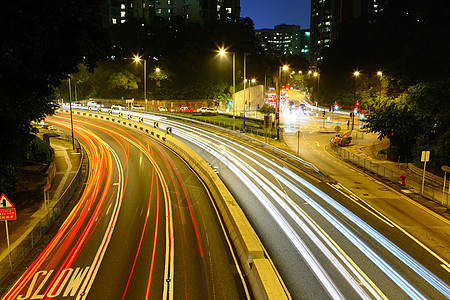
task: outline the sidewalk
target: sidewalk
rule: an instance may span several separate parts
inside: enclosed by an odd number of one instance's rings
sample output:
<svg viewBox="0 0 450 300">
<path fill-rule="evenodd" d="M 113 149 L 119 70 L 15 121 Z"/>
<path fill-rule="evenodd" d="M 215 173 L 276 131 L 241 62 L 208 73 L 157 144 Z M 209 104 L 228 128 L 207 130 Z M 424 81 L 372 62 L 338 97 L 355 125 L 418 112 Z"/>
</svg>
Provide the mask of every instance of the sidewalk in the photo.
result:
<svg viewBox="0 0 450 300">
<path fill-rule="evenodd" d="M 49 210 L 45 207 L 43 193 L 40 192 L 41 184 L 29 178 L 25 183 L 31 191 L 20 191 L 15 198 L 8 197 L 11 202 L 16 205 L 16 214 L 18 219 L 8 221 L 9 236 L 11 255 L 13 266 L 21 261 L 49 226 L 49 218 L 54 219 L 60 213 L 59 206 L 55 210 L 55 206 L 59 204 L 59 200 L 67 196 L 66 192 L 76 177 L 81 166 L 82 160 L 82 155 L 72 150 L 72 145 L 71 141 L 58 137 L 50 137 L 50 144 L 54 151 L 54 165 L 56 170 L 49 192 Z M 10 271 L 5 225 L 2 224 L 0 232 L 0 279 Z M 54 131 L 48 130 L 41 130 L 38 135 L 42 138 L 43 133 L 54 133 Z M 42 174 L 28 176 L 31 177 L 42 176 Z M 17 205 L 18 203 L 22 203 L 22 205 Z"/>
<path fill-rule="evenodd" d="M 391 188 L 401 193 L 433 211 L 450 220 L 450 213 L 445 206 L 448 195 L 448 184 L 446 184 L 446 189 L 443 200 L 444 205 L 442 205 L 442 197 L 443 179 L 427 172 L 425 176 L 424 196 L 421 195 L 422 171 L 418 168 L 406 163 L 388 161 L 386 155 L 379 154 L 379 150 L 385 149 L 389 147 L 389 140 L 387 139 L 380 141 L 377 134 L 373 133 L 369 133 L 356 129 L 352 131 L 353 139 L 351 145 L 346 147 L 338 147 L 340 155 L 328 145 L 330 139 L 335 133 L 334 127 L 327 121 L 327 127 L 322 127 L 322 122 L 318 119 L 319 127 L 310 136 L 317 136 L 317 140 L 326 145 L 330 153 L 347 162 L 355 164 L 362 168 L 368 164 L 375 165 L 389 173 L 388 179 L 384 178 L 381 180 Z M 292 154 L 297 152 L 297 141 L 293 142 L 288 139 L 293 139 L 292 133 L 284 133 L 285 144 Z M 378 179 L 382 178 L 367 169 L 371 169 L 370 165 L 365 171 Z M 402 185 L 401 175 L 406 176 L 405 185 Z"/>
<path fill-rule="evenodd" d="M 424 206 L 450 220 L 450 211 L 446 208 L 446 203 L 448 195 L 448 183 L 447 181 L 444 195 L 442 194 L 443 182 L 443 178 L 437 176 L 427 171 L 425 173 L 424 193 L 421 195 L 422 174 L 423 170 L 407 163 L 389 161 L 386 156 L 377 152 L 390 146 L 387 138 L 382 141 L 377 139 L 377 135 L 373 133 L 364 133 L 364 138 L 362 138 L 362 132 L 359 132 L 360 138 L 354 139 L 352 145 L 345 148 L 350 152 L 362 157 L 366 157 L 376 163 L 383 166 L 387 169 L 391 170 L 393 174 L 397 174 L 396 180 L 389 181 L 385 180 L 390 187 L 404 194 Z M 401 176 L 405 176 L 405 183 L 403 186 Z"/>
</svg>

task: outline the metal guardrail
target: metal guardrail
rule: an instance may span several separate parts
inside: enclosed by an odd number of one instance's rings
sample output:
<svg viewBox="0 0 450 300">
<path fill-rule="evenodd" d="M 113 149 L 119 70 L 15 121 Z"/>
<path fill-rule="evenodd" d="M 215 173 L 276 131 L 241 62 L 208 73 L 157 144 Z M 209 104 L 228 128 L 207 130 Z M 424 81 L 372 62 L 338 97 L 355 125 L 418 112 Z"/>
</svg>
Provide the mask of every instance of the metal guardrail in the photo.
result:
<svg viewBox="0 0 450 300">
<path fill-rule="evenodd" d="M 361 155 L 356 154 L 346 149 L 330 143 L 331 149 L 332 149 L 343 158 L 378 175 L 396 184 L 401 184 L 401 180 L 400 176 L 404 175 L 406 171 L 396 171 L 375 162 Z M 430 182 L 426 181 L 422 196 L 437 203 L 449 208 L 450 196 L 448 192 L 448 185 L 444 190 L 442 186 L 438 187 Z M 409 177 L 401 188 L 417 194 L 421 194 L 422 180 L 416 180 L 412 177 Z"/>
<path fill-rule="evenodd" d="M 81 162 L 76 174 L 67 188 L 59 198 L 54 207 L 50 208 L 48 213 L 46 215 L 31 231 L 23 241 L 18 246 L 11 250 L 10 255 L 13 269 L 23 261 L 28 253 L 36 246 L 36 244 L 44 234 L 48 231 L 51 226 L 61 214 L 74 192 L 81 177 L 83 165 L 83 154 L 81 150 Z M 11 268 L 8 255 L 0 262 L 0 274 L 3 275 L 10 272 Z M 71 141 L 72 137 L 68 135 L 62 134 L 59 138 Z M 77 139 L 75 139 L 76 146 L 81 148 L 81 145 Z"/>
</svg>

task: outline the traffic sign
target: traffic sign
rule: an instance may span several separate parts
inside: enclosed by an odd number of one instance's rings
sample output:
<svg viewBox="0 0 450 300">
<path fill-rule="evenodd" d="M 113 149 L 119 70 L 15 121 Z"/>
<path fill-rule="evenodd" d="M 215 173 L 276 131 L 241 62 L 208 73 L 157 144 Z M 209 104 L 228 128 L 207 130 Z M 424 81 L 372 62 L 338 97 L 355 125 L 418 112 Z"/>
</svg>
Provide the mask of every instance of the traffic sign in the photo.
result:
<svg viewBox="0 0 450 300">
<path fill-rule="evenodd" d="M 15 220 L 16 220 L 16 209 L 14 208 L 0 208 L 0 221 Z"/>
<path fill-rule="evenodd" d="M 0 197 L 0 209 L 5 208 L 14 208 L 14 206 L 6 196 L 3 192 Z"/>
</svg>

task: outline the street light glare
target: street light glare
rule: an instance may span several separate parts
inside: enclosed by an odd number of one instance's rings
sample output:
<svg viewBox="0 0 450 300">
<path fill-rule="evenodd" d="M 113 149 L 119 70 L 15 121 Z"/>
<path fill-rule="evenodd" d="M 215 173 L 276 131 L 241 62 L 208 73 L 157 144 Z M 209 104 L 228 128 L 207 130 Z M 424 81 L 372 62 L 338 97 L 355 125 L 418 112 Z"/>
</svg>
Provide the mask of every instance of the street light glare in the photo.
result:
<svg viewBox="0 0 450 300">
<path fill-rule="evenodd" d="M 219 52 L 220 55 L 225 55 L 226 53 L 227 52 L 223 49 L 220 49 Z"/>
<path fill-rule="evenodd" d="M 160 68 L 156 68 L 155 70 L 156 72 L 160 72 L 161 71 Z"/>
<path fill-rule="evenodd" d="M 382 71 L 378 71 L 377 74 L 378 76 L 382 76 Z"/>
<path fill-rule="evenodd" d="M 256 81 L 256 79 L 254 78 L 250 81 L 253 83 L 257 82 Z"/>
<path fill-rule="evenodd" d="M 135 62 L 139 62 L 140 61 L 140 57 L 136 56 L 134 56 L 134 60 Z"/>
<path fill-rule="evenodd" d="M 354 74 L 354 76 L 359 76 L 360 74 L 360 72 L 359 71 L 355 71 Z"/>
<path fill-rule="evenodd" d="M 317 77 L 319 74 L 318 72 L 314 72 L 313 76 Z"/>
<path fill-rule="evenodd" d="M 290 68 L 286 65 L 285 65 L 281 68 L 285 71 L 289 69 Z"/>
</svg>

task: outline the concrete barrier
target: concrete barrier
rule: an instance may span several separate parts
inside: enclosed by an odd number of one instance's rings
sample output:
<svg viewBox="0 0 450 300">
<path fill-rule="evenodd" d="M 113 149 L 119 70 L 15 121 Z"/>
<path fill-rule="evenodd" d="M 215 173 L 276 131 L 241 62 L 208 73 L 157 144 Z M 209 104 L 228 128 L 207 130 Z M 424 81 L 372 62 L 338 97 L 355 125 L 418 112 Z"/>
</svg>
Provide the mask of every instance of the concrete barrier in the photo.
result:
<svg viewBox="0 0 450 300">
<path fill-rule="evenodd" d="M 240 207 L 225 185 L 219 177 L 201 156 L 181 142 L 169 135 L 165 135 L 163 131 L 153 127 L 129 120 L 125 125 L 149 134 L 148 136 L 164 144 L 178 154 L 189 164 L 205 183 L 209 188 L 239 259 L 242 268 L 248 280 L 253 295 L 255 299 L 291 299 L 290 295 L 283 283 L 275 268 L 266 256 L 260 241 Z M 97 118 L 105 119 L 111 122 L 120 123 L 120 117 L 106 117 L 100 114 L 88 114 L 91 116 Z M 62 112 L 69 112 L 67 109 Z"/>
</svg>

